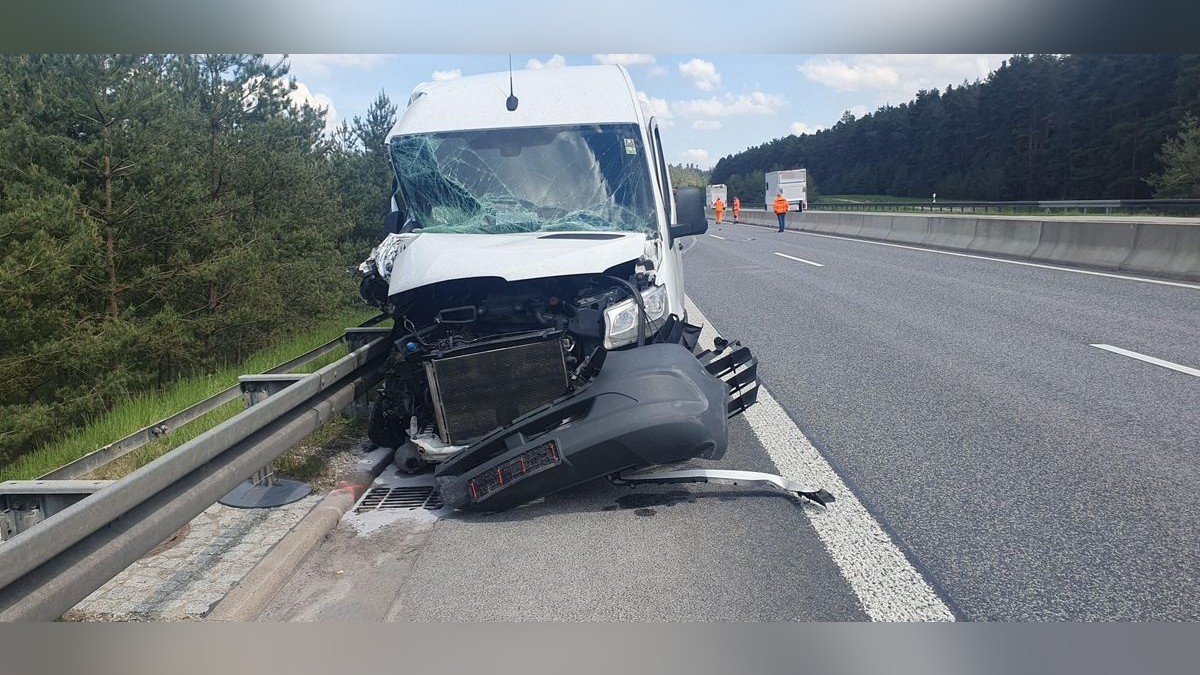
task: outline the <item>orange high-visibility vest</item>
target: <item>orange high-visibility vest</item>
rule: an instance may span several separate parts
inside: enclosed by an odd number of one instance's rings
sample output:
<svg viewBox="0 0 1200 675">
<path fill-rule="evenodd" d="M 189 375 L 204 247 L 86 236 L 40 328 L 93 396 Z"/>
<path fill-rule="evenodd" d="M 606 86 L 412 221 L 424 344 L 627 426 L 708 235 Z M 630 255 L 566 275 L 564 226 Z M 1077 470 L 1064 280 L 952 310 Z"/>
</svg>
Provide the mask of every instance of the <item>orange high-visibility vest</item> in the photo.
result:
<svg viewBox="0 0 1200 675">
<path fill-rule="evenodd" d="M 782 214 L 787 212 L 789 207 L 788 200 L 783 196 L 781 195 L 776 197 L 773 203 L 773 209 L 775 214 Z"/>
<path fill-rule="evenodd" d="M 733 210 L 736 211 L 740 210 L 740 199 L 735 197 L 734 201 L 733 202 Z"/>
<path fill-rule="evenodd" d="M 723 201 L 718 198 L 715 203 L 715 210 L 719 211 L 723 211 L 725 209 L 725 205 Z"/>
</svg>

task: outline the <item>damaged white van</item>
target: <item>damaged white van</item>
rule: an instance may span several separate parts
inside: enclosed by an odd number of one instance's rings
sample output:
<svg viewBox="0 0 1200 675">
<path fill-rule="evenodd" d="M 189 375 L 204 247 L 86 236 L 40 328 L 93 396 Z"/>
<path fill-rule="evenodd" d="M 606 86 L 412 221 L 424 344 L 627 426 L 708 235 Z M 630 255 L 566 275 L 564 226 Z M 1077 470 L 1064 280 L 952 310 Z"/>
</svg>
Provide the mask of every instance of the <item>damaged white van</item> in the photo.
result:
<svg viewBox="0 0 1200 675">
<path fill-rule="evenodd" d="M 464 77 L 419 85 L 386 141 L 396 181 L 386 238 L 359 268 L 362 298 L 395 318 L 386 378 L 370 422 L 369 435 L 379 445 L 397 448 L 397 465 L 414 472 L 432 463 L 443 502 L 458 509 L 501 510 L 583 482 L 637 468 L 724 455 L 729 417 L 754 402 L 757 390 L 756 362 L 746 347 L 719 341 L 720 351 L 695 353 L 699 328 L 686 323 L 680 239 L 707 230 L 702 192 L 694 188 L 672 190 L 656 121 L 644 112 L 626 70 L 615 66 L 589 66 Z"/>
</svg>

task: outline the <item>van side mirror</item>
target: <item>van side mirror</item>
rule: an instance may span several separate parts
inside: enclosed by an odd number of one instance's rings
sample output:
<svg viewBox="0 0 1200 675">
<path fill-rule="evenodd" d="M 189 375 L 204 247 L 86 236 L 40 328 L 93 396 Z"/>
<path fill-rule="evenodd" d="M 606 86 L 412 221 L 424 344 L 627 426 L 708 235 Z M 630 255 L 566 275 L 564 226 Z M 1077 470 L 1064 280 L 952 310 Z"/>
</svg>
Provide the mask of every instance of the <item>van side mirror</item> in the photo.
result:
<svg viewBox="0 0 1200 675">
<path fill-rule="evenodd" d="M 672 239 L 685 236 L 704 234 L 707 230 L 708 224 L 704 203 L 704 193 L 697 187 L 683 187 L 677 189 L 675 196 L 677 223 L 670 225 L 669 231 Z"/>
</svg>

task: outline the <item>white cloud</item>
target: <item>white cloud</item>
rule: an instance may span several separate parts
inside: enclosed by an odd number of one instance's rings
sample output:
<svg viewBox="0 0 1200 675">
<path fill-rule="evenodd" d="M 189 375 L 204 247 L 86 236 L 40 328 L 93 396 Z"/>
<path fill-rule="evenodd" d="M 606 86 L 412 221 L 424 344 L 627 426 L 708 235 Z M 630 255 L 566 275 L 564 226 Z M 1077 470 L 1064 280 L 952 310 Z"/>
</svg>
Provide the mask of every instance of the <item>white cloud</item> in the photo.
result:
<svg viewBox="0 0 1200 675">
<path fill-rule="evenodd" d="M 825 128 L 825 127 L 819 125 L 814 127 L 802 121 L 796 121 L 791 124 L 790 127 L 791 132 L 796 135 L 808 134 L 812 134 Z"/>
<path fill-rule="evenodd" d="M 857 118 L 861 117 L 865 115 L 870 111 L 867 106 L 863 105 L 858 105 L 850 107 L 848 111 Z"/>
<path fill-rule="evenodd" d="M 707 99 L 699 99 L 676 101 L 671 104 L 673 112 L 685 117 L 704 118 L 728 117 L 746 115 L 766 115 L 773 114 L 788 103 L 778 95 L 755 91 L 750 93 L 736 96 L 727 93 L 722 97 L 715 96 Z"/>
<path fill-rule="evenodd" d="M 873 64 L 850 64 L 843 61 L 828 58 L 822 61 L 811 60 L 796 68 L 810 80 L 831 87 L 839 91 L 860 91 L 866 89 L 886 89 L 895 87 L 899 82 L 899 74 L 890 68 Z"/>
<path fill-rule="evenodd" d="M 722 126 L 721 122 L 716 120 L 707 120 L 702 119 L 694 121 L 691 125 L 691 129 L 704 131 L 711 130 L 717 130 L 723 127 Z"/>
<path fill-rule="evenodd" d="M 566 62 L 565 57 L 560 54 L 555 54 L 545 61 L 534 58 L 529 60 L 526 64 L 526 68 L 533 70 L 548 68 L 556 68 L 566 66 Z"/>
<path fill-rule="evenodd" d="M 811 81 L 842 91 L 862 92 L 870 95 L 876 104 L 903 102 L 910 99 L 921 89 L 941 89 L 950 84 L 956 85 L 981 79 L 998 66 L 1008 55 L 998 54 L 884 54 L 880 55 L 856 55 L 815 58 L 797 66 L 798 71 Z"/>
<path fill-rule="evenodd" d="M 673 114 L 667 101 L 661 98 L 652 98 L 642 91 L 638 91 L 637 96 L 645 115 L 656 118 L 660 127 L 665 128 L 673 126 Z"/>
<path fill-rule="evenodd" d="M 289 100 L 298 106 L 308 105 L 314 108 L 326 108 L 325 123 L 325 133 L 332 133 L 338 125 L 339 121 L 333 101 L 329 96 L 322 94 L 315 94 L 302 82 L 296 81 L 296 88 L 288 93 Z"/>
<path fill-rule="evenodd" d="M 434 71 L 431 76 L 434 81 L 445 81 L 455 79 L 461 77 L 462 73 L 461 69 L 449 69 L 451 70 L 439 71 Z"/>
<path fill-rule="evenodd" d="M 710 160 L 710 156 L 708 151 L 704 149 L 689 149 L 680 154 L 685 160 L 705 167 Z"/>
<path fill-rule="evenodd" d="M 666 68 L 661 66 L 656 65 L 649 70 L 649 75 L 653 77 L 660 77 L 665 76 L 668 72 Z"/>
<path fill-rule="evenodd" d="M 346 68 L 369 69 L 385 62 L 390 57 L 382 54 L 293 54 L 287 56 L 291 66 L 291 72 L 309 76 L 326 77 L 334 68 Z M 268 61 L 274 62 L 282 55 L 266 55 Z"/>
<path fill-rule="evenodd" d="M 702 91 L 711 91 L 721 84 L 721 77 L 712 62 L 697 58 L 694 58 L 688 62 L 679 64 L 679 69 L 682 74 L 689 79 L 696 88 Z"/>
<path fill-rule="evenodd" d="M 598 63 L 606 65 L 622 65 L 626 66 L 639 65 L 647 65 L 654 64 L 656 60 L 654 56 L 650 54 L 593 54 L 594 60 Z"/>
</svg>

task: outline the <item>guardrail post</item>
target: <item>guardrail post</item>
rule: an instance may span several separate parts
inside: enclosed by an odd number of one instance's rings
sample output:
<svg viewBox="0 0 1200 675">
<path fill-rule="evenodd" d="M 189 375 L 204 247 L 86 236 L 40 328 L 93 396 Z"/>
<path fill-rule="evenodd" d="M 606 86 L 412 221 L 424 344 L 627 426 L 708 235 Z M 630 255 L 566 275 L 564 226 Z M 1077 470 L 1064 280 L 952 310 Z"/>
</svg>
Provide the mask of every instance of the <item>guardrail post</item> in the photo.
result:
<svg viewBox="0 0 1200 675">
<path fill-rule="evenodd" d="M 0 541 L 7 540 L 22 532 L 31 528 L 60 511 L 111 484 L 112 480 L 13 480 L 0 483 Z"/>
<path fill-rule="evenodd" d="M 219 500 L 222 505 L 238 508 L 272 508 L 295 502 L 307 496 L 312 487 L 306 482 L 277 478 L 275 465 L 273 461 L 260 469 Z M 246 408 L 250 408 L 307 376 L 306 374 L 259 374 L 239 376 L 239 382 Z"/>
<path fill-rule="evenodd" d="M 344 338 L 347 345 L 348 351 L 352 352 L 381 337 L 387 338 L 393 329 L 386 327 L 357 327 L 346 329 Z M 343 414 L 365 420 L 369 415 L 369 392 L 365 392 L 344 409 Z"/>
</svg>

